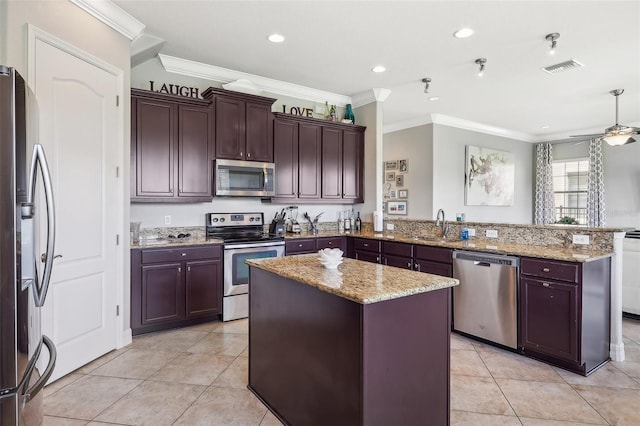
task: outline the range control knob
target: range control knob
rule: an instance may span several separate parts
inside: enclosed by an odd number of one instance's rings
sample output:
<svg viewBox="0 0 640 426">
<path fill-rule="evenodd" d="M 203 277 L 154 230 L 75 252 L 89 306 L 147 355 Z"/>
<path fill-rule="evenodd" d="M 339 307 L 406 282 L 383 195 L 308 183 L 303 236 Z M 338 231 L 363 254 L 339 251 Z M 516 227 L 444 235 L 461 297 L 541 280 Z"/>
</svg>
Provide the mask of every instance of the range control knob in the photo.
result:
<svg viewBox="0 0 640 426">
<path fill-rule="evenodd" d="M 251 216 L 249 219 L 250 222 L 253 222 L 254 220 L 253 216 L 252 218 Z"/>
<path fill-rule="evenodd" d="M 225 218 L 220 218 L 220 222 L 225 222 Z"/>
<path fill-rule="evenodd" d="M 213 219 L 212 217 L 212 222 L 218 222 L 218 218 L 214 217 Z"/>
</svg>

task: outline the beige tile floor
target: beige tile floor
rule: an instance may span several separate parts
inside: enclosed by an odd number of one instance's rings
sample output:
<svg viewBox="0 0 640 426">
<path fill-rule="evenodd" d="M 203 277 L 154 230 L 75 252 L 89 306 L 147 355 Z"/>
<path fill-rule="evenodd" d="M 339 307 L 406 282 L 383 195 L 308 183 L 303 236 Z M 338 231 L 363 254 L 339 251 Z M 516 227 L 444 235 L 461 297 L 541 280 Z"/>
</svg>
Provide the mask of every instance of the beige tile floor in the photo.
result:
<svg viewBox="0 0 640 426">
<path fill-rule="evenodd" d="M 45 387 L 45 425 L 103 425 L 110 424 L 135 425 L 279 425 L 278 420 L 247 390 L 248 320 L 239 320 L 228 323 L 210 323 L 182 329 L 151 334 L 134 338 L 131 345 L 113 352 Z M 627 360 L 623 363 L 610 362 L 587 378 L 511 353 L 454 334 L 451 339 L 451 425 L 640 425 L 640 322 L 624 319 L 623 330 Z"/>
</svg>

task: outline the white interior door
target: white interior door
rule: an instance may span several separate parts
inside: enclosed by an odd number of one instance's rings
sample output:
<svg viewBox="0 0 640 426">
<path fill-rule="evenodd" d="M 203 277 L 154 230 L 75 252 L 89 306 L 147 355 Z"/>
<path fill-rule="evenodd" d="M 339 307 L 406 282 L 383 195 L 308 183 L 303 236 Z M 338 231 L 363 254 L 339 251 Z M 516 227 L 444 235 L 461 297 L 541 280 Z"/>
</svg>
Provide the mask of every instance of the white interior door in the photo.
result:
<svg viewBox="0 0 640 426">
<path fill-rule="evenodd" d="M 40 111 L 40 141 L 44 146 L 51 170 L 56 208 L 56 241 L 55 254 L 63 256 L 55 260 L 48 296 L 42 312 L 42 331 L 56 343 L 58 359 L 52 379 L 56 379 L 117 347 L 117 319 L 116 315 L 118 276 L 117 248 L 116 244 L 118 193 L 116 172 L 118 149 L 118 127 L 116 97 L 118 93 L 118 76 L 36 37 L 35 48 L 32 83 Z"/>
</svg>

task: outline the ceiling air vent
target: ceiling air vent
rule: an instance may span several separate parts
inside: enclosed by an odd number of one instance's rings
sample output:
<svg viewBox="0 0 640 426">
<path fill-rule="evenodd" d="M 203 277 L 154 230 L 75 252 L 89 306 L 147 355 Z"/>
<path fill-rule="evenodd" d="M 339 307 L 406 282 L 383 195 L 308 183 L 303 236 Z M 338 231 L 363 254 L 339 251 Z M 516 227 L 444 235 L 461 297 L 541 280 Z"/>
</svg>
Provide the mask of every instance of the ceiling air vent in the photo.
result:
<svg viewBox="0 0 640 426">
<path fill-rule="evenodd" d="M 585 66 L 579 62 L 574 59 L 570 59 L 570 60 L 560 63 L 546 67 L 542 68 L 542 70 L 550 74 L 555 74 L 576 68 L 579 68 Z"/>
</svg>

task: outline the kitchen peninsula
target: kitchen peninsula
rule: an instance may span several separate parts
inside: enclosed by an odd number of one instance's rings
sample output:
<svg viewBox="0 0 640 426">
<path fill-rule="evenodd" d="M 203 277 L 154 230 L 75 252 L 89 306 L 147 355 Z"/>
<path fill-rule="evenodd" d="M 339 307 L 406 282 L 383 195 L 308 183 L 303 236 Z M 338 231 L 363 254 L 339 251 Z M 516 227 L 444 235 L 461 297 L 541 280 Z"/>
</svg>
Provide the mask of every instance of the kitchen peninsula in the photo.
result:
<svg viewBox="0 0 640 426">
<path fill-rule="evenodd" d="M 441 425 L 449 424 L 449 347 L 451 308 L 451 288 L 459 283 L 455 279 L 410 271 L 346 258 L 336 270 L 325 269 L 313 254 L 278 258 L 247 260 L 250 268 L 249 387 L 285 424 L 377 425 L 429 423 Z"/>
</svg>

